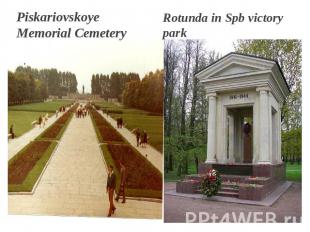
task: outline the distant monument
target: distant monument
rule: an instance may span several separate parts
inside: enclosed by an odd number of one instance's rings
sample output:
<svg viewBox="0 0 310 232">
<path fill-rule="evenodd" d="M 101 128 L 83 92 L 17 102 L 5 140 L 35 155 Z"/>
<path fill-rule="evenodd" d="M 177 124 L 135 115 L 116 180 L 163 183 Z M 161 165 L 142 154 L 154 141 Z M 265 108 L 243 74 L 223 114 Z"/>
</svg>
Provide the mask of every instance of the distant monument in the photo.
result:
<svg viewBox="0 0 310 232">
<path fill-rule="evenodd" d="M 83 88 L 82 93 L 84 96 L 84 90 L 85 88 L 83 84 L 82 90 Z"/>
</svg>

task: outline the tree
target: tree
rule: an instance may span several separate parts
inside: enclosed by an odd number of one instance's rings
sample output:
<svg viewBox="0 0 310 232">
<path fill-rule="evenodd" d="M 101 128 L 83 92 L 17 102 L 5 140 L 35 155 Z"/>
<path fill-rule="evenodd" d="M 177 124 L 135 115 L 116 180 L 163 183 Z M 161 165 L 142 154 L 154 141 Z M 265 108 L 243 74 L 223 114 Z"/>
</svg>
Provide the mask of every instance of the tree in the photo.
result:
<svg viewBox="0 0 310 232">
<path fill-rule="evenodd" d="M 130 81 L 126 83 L 122 96 L 122 100 L 124 105 L 156 113 L 161 114 L 163 113 L 163 70 L 156 70 L 155 72 L 151 72 L 145 75 L 145 76 L 141 81 L 134 78 Z"/>
<path fill-rule="evenodd" d="M 55 69 L 41 69 L 43 70 L 34 69 L 29 66 L 25 67 L 21 66 L 18 66 L 14 73 L 9 71 L 8 74 L 8 101 L 9 105 L 16 104 L 21 104 L 29 102 L 41 101 L 45 99 L 50 95 L 61 96 L 66 95 L 69 93 L 75 93 L 77 90 L 77 83 L 75 74 L 68 72 L 60 72 Z"/>
<path fill-rule="evenodd" d="M 278 62 L 284 74 L 286 80 L 291 91 L 291 93 L 286 100 L 282 108 L 282 128 L 287 131 L 292 129 L 296 129 L 301 127 L 301 117 L 302 113 L 301 106 L 301 89 L 302 87 L 301 82 L 301 78 L 302 46 L 300 40 L 238 40 L 234 45 L 237 52 L 245 53 L 270 59 L 275 60 Z"/>
<path fill-rule="evenodd" d="M 187 97 L 189 90 L 188 86 L 189 84 L 190 67 L 193 49 L 193 41 L 191 40 L 185 40 L 185 50 L 184 55 L 182 58 L 183 68 L 182 66 L 183 82 L 183 87 L 181 103 L 181 135 L 185 135 L 185 129 L 186 105 Z"/>
<path fill-rule="evenodd" d="M 167 172 L 176 170 L 178 176 L 188 173 L 190 163 L 196 163 L 197 159 L 201 161 L 205 156 L 206 150 L 207 126 L 206 128 L 208 103 L 204 89 L 195 75 L 201 69 L 220 58 L 219 54 L 213 50 L 209 51 L 205 48 L 203 41 L 195 40 L 187 40 L 183 41 L 169 41 L 165 42 L 164 58 L 165 72 L 165 97 L 164 101 L 165 107 L 164 111 L 165 117 L 165 171 Z"/>
<path fill-rule="evenodd" d="M 164 50 L 164 71 L 165 69 L 164 78 L 164 85 L 165 89 L 164 100 L 164 122 L 165 120 L 164 127 L 165 143 L 165 147 L 173 148 L 173 142 L 171 137 L 173 112 L 172 108 L 173 104 L 173 98 L 175 86 L 177 79 L 177 74 L 176 74 L 178 66 L 180 56 L 178 47 L 176 43 L 172 40 L 167 40 L 169 41 L 165 41 Z M 173 149 L 165 149 L 165 160 L 166 172 L 173 170 Z"/>
</svg>

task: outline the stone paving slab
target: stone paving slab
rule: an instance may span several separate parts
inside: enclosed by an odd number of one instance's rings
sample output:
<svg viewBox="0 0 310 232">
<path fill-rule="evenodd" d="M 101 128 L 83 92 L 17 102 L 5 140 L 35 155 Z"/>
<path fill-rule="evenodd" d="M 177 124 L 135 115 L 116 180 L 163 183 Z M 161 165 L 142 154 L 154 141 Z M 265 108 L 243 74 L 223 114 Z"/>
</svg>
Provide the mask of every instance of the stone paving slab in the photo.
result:
<svg viewBox="0 0 310 232">
<path fill-rule="evenodd" d="M 147 145 L 147 146 L 143 148 L 141 147 L 137 147 L 136 136 L 131 131 L 124 127 L 120 129 L 121 128 L 117 128 L 117 122 L 112 117 L 108 116 L 101 111 L 98 111 L 122 136 L 129 142 L 131 146 L 135 147 L 145 158 L 147 154 L 147 158 L 162 174 L 163 166 L 163 154 L 158 151 L 154 148 L 148 144 Z"/>
<path fill-rule="evenodd" d="M 292 184 L 292 182 L 286 181 L 285 182 L 276 188 L 272 193 L 262 200 L 261 201 L 247 200 L 230 197 L 226 197 L 218 196 L 207 197 L 201 194 L 189 194 L 179 193 L 174 189 L 165 191 L 166 196 L 167 195 L 176 196 L 194 199 L 200 199 L 212 201 L 227 202 L 231 203 L 244 204 L 251 205 L 268 206 L 272 206 L 280 197 L 283 194 L 287 191 Z"/>
<path fill-rule="evenodd" d="M 14 156 L 23 148 L 30 142 L 36 138 L 38 136 L 47 128 L 55 122 L 58 118 L 62 116 L 63 113 L 58 113 L 58 115 L 57 119 L 55 114 L 50 117 L 49 118 L 44 127 L 45 128 L 41 127 L 40 129 L 39 125 L 35 125 L 35 127 L 30 130 L 22 135 L 18 137 L 13 139 L 9 139 L 8 146 L 8 158 L 9 160 Z"/>
<path fill-rule="evenodd" d="M 95 216 L 102 217 L 107 215 L 109 205 L 108 196 L 106 193 L 106 187 L 107 173 L 94 128 L 89 115 L 85 118 L 80 118 L 73 117 L 64 133 L 62 138 L 33 195 L 9 195 L 8 199 L 9 209 L 9 214 L 51 215 L 80 216 Z M 138 218 L 155 218 L 160 219 L 162 211 L 162 204 L 154 202 L 127 200 L 126 204 L 116 203 L 117 210 L 113 217 Z"/>
</svg>

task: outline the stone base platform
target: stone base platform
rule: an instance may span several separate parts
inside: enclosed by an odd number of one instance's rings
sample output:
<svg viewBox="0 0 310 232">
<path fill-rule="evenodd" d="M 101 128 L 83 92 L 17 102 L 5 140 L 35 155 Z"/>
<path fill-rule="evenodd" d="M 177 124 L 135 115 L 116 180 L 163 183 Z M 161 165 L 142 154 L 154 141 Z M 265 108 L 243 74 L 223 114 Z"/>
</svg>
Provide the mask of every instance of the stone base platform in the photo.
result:
<svg viewBox="0 0 310 232">
<path fill-rule="evenodd" d="M 201 199 L 205 200 L 223 202 L 241 204 L 252 205 L 261 206 L 265 206 L 269 207 L 273 205 L 281 196 L 283 194 L 289 189 L 293 182 L 285 181 L 282 184 L 278 185 L 278 187 L 270 194 L 261 200 L 249 200 L 232 197 L 222 196 L 216 195 L 218 196 L 207 197 L 201 194 L 193 193 L 195 194 L 183 193 L 177 192 L 175 189 L 171 190 L 165 191 L 165 195 L 175 196 L 193 199 Z"/>
<path fill-rule="evenodd" d="M 238 199 L 259 201 L 265 198 L 275 190 L 279 186 L 283 184 L 285 180 L 285 164 L 273 165 L 263 165 L 241 164 L 227 165 L 229 164 L 202 164 L 199 168 L 199 175 L 187 175 L 183 181 L 176 182 L 176 193 L 186 193 L 191 194 L 200 193 L 200 184 L 204 175 L 210 168 L 214 168 L 220 172 L 222 180 L 221 188 L 218 193 L 218 196 L 227 197 L 240 198 Z"/>
</svg>

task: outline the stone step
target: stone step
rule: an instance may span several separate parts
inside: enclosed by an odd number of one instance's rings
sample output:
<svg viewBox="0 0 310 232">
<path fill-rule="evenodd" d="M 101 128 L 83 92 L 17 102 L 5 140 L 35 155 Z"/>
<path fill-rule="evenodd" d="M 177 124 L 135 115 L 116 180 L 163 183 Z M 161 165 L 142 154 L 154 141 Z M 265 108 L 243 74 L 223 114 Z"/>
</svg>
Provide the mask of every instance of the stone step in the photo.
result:
<svg viewBox="0 0 310 232">
<path fill-rule="evenodd" d="M 225 186 L 221 186 L 220 191 L 231 192 L 235 193 L 239 193 L 239 188 L 229 187 Z"/>
<path fill-rule="evenodd" d="M 226 187 L 236 187 L 237 188 L 240 183 L 236 182 L 223 182 L 222 181 L 221 186 Z"/>
<path fill-rule="evenodd" d="M 249 176 L 233 175 L 221 175 L 222 181 L 225 182 L 245 182 L 245 181 Z"/>
<path fill-rule="evenodd" d="M 239 193 L 229 191 L 225 191 L 221 190 L 219 192 L 218 190 L 217 196 L 230 197 L 237 198 L 239 197 Z"/>
</svg>

